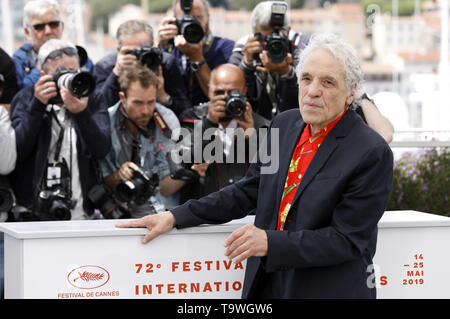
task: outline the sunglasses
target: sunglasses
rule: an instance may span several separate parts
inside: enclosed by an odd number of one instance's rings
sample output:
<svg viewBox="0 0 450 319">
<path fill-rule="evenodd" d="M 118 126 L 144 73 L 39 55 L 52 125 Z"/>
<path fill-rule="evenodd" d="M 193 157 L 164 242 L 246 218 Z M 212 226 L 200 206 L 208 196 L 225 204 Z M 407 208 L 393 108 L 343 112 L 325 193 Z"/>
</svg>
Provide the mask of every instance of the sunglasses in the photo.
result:
<svg viewBox="0 0 450 319">
<path fill-rule="evenodd" d="M 40 31 L 44 30 L 44 29 L 47 24 L 50 28 L 55 29 L 59 27 L 61 23 L 61 21 L 59 21 L 55 20 L 57 21 L 52 21 L 45 23 L 38 23 L 33 25 L 32 27 L 33 27 L 35 31 Z"/>
<path fill-rule="evenodd" d="M 47 56 L 42 64 L 43 65 L 49 60 L 55 60 L 60 58 L 64 55 L 63 54 L 67 56 L 78 56 L 78 52 L 77 49 L 70 47 L 65 47 L 67 48 L 58 49 L 53 51 Z"/>
</svg>

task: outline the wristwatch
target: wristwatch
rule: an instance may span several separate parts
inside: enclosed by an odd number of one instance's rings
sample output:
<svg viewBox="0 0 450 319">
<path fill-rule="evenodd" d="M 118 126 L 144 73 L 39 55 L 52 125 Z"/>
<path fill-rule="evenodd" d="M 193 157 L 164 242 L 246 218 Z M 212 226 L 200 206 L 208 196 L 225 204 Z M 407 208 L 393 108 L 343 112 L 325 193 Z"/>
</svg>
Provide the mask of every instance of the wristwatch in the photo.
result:
<svg viewBox="0 0 450 319">
<path fill-rule="evenodd" d="M 203 59 L 202 61 L 195 62 L 191 62 L 191 67 L 194 72 L 195 72 L 199 71 L 202 65 L 206 63 L 207 62 Z"/>
<path fill-rule="evenodd" d="M 373 104 L 375 104 L 373 100 L 370 98 L 369 97 L 366 93 L 363 93 L 363 96 L 362 94 L 361 99 L 365 99 L 369 101 Z"/>
</svg>

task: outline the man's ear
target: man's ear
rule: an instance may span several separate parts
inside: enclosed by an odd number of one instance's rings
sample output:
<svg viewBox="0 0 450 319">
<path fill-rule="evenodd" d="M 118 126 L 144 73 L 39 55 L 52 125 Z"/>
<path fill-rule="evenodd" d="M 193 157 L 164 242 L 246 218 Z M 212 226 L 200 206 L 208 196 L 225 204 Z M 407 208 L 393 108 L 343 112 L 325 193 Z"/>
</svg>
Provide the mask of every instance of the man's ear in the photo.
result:
<svg viewBox="0 0 450 319">
<path fill-rule="evenodd" d="M 24 32 L 28 40 L 31 41 L 31 36 L 30 31 L 28 27 L 24 27 Z"/>
<path fill-rule="evenodd" d="M 119 92 L 119 97 L 122 104 L 122 105 L 126 106 L 126 94 L 122 91 Z"/>
</svg>

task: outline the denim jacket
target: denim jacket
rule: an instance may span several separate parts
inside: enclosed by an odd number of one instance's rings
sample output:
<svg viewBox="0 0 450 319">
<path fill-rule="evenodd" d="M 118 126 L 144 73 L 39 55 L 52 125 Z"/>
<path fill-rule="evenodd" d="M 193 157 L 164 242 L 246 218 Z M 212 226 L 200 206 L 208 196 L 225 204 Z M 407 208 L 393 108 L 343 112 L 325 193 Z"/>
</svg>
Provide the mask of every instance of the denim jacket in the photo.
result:
<svg viewBox="0 0 450 319">
<path fill-rule="evenodd" d="M 170 174 L 169 167 L 166 157 L 166 153 L 174 147 L 175 143 L 164 135 L 158 128 L 152 119 L 147 127 L 151 135 L 156 143 L 150 139 L 140 135 L 140 142 L 142 146 L 140 154 L 140 161 L 139 166 L 149 172 L 158 174 L 160 181 Z M 108 109 L 109 117 L 110 115 L 112 149 L 106 157 L 100 161 L 100 169 L 103 176 L 107 176 L 118 170 L 123 163 L 119 163 L 119 155 L 121 151 L 121 145 L 118 134 L 117 118 L 120 113 L 119 109 L 121 103 L 120 101 Z M 149 200 L 154 205 L 157 213 L 178 205 L 178 193 L 167 198 L 161 195 L 158 191 L 154 198 L 153 195 Z M 179 128 L 180 124 L 175 114 L 169 108 L 157 103 L 156 108 L 159 113 L 167 124 L 171 130 Z"/>
</svg>

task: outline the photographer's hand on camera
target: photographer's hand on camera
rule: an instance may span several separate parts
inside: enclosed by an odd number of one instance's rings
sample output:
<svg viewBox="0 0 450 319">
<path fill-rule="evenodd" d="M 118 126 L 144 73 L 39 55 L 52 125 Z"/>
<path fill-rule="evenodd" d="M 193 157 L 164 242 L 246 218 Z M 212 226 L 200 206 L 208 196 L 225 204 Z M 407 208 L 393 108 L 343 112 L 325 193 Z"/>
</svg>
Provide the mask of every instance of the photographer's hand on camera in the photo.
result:
<svg viewBox="0 0 450 319">
<path fill-rule="evenodd" d="M 259 56 L 261 60 L 263 66 L 262 67 L 260 66 L 256 67 L 257 70 L 262 72 L 266 72 L 277 73 L 281 76 L 286 74 L 289 72 L 291 64 L 292 64 L 292 54 L 288 53 L 285 59 L 282 63 L 277 64 L 273 62 L 272 61 L 269 56 L 267 51 L 264 50 Z"/>
<path fill-rule="evenodd" d="M 244 58 L 244 62 L 247 66 L 248 67 L 253 67 L 252 63 L 253 63 L 255 54 L 260 54 L 262 50 L 261 42 L 259 40 L 256 36 L 251 36 L 245 45 L 244 53 L 245 51 Z"/>
<path fill-rule="evenodd" d="M 64 104 L 67 108 L 68 111 L 73 114 L 77 114 L 83 111 L 87 108 L 88 104 L 89 97 L 85 97 L 79 98 L 75 97 L 64 85 L 60 89 L 60 94 Z"/>
<path fill-rule="evenodd" d="M 35 87 L 34 94 L 35 98 L 39 100 L 42 104 L 47 105 L 50 99 L 57 96 L 58 92 L 57 86 L 55 82 L 52 80 L 52 76 L 48 75 L 41 71 L 41 75 L 40 79 L 36 82 Z"/>
<path fill-rule="evenodd" d="M 236 118 L 236 120 L 241 128 L 245 131 L 246 135 L 246 138 L 248 138 L 253 134 L 254 130 L 254 122 L 252 114 L 252 108 L 249 102 L 247 102 L 246 105 L 246 109 L 243 118 Z"/>
<path fill-rule="evenodd" d="M 113 73 L 117 76 L 120 76 L 123 70 L 130 67 L 136 60 L 136 56 L 132 54 L 126 53 L 134 49 L 133 47 L 125 46 L 124 45 L 118 53 L 116 63 L 113 69 Z"/>
<path fill-rule="evenodd" d="M 158 27 L 157 36 L 158 46 L 162 48 L 163 47 L 168 44 L 170 40 L 174 39 L 177 36 L 178 32 L 178 28 L 176 24 L 175 25 L 176 19 L 175 17 L 168 16 L 170 17 L 165 17 L 159 25 Z"/>
<path fill-rule="evenodd" d="M 217 95 L 212 97 L 208 110 L 207 119 L 211 122 L 217 125 L 219 124 L 219 120 L 224 117 L 226 116 L 226 108 L 225 95 Z"/>
</svg>

